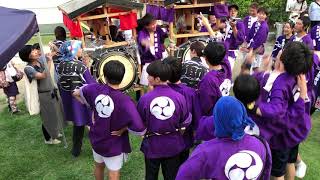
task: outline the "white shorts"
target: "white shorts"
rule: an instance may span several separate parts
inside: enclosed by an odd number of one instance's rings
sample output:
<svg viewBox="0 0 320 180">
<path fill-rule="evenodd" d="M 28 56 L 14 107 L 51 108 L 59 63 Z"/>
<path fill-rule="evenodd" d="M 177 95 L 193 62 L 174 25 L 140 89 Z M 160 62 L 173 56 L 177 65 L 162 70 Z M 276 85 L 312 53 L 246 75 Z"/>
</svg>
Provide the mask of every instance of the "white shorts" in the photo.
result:
<svg viewBox="0 0 320 180">
<path fill-rule="evenodd" d="M 123 165 L 124 161 L 125 163 L 127 159 L 127 154 L 125 153 L 121 153 L 120 155 L 111 157 L 104 157 L 98 154 L 92 149 L 93 153 L 94 161 L 98 163 L 105 163 L 105 164 L 108 169 L 109 170 L 113 171 L 117 171 L 121 169 Z"/>
<path fill-rule="evenodd" d="M 143 65 L 142 68 L 141 76 L 140 83 L 141 85 L 148 86 L 149 85 L 148 80 L 148 75 L 147 70 L 146 72 L 148 65 L 151 63 L 147 63 Z"/>
</svg>

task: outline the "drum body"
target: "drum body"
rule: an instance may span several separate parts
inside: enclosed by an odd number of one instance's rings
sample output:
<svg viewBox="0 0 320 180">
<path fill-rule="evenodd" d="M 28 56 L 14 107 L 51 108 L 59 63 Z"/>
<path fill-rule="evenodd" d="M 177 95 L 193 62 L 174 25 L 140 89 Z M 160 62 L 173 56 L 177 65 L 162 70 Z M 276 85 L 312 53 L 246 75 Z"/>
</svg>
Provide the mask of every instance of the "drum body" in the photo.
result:
<svg viewBox="0 0 320 180">
<path fill-rule="evenodd" d="M 182 61 L 183 62 L 187 60 L 191 60 L 191 56 L 190 55 L 191 51 L 190 48 L 191 44 L 197 41 L 199 41 L 205 45 L 206 46 L 207 46 L 209 38 L 193 38 L 184 43 L 179 46 L 177 51 L 175 51 L 175 57 Z M 201 57 L 203 63 L 204 62 L 205 64 L 205 61 L 203 57 Z"/>
<path fill-rule="evenodd" d="M 106 84 L 106 79 L 105 81 L 103 70 L 106 63 L 112 60 L 114 60 L 118 61 L 124 65 L 125 69 L 125 73 L 122 81 L 120 84 L 120 90 L 124 91 L 130 88 L 137 82 L 138 74 L 138 69 L 137 71 L 138 66 L 134 56 L 123 48 L 120 48 L 116 49 L 106 49 L 104 53 L 100 54 L 100 57 L 94 57 L 95 61 L 93 65 L 92 73 L 98 81 L 98 82 Z"/>
</svg>

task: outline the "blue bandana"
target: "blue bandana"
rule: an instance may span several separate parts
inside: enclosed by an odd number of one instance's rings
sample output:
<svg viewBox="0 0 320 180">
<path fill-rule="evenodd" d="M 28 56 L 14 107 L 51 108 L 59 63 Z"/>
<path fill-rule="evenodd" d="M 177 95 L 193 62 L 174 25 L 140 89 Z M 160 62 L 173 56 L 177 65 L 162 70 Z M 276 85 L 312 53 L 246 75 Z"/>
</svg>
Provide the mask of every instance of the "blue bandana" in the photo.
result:
<svg viewBox="0 0 320 180">
<path fill-rule="evenodd" d="M 240 101 L 233 97 L 229 96 L 224 96 L 226 97 L 221 97 L 216 104 L 213 111 L 215 130 L 215 136 L 219 138 L 227 137 L 231 137 L 232 139 L 236 141 L 242 139 L 245 133 L 244 130 L 247 126 L 253 127 L 255 123 L 254 123 L 250 117 L 248 117 L 246 110 L 244 106 Z"/>
<path fill-rule="evenodd" d="M 61 61 L 72 61 L 75 57 L 77 55 L 78 51 L 81 47 L 82 42 L 78 40 L 70 40 L 65 42 L 60 46 L 59 51 L 60 52 L 62 56 L 58 59 Z"/>
</svg>

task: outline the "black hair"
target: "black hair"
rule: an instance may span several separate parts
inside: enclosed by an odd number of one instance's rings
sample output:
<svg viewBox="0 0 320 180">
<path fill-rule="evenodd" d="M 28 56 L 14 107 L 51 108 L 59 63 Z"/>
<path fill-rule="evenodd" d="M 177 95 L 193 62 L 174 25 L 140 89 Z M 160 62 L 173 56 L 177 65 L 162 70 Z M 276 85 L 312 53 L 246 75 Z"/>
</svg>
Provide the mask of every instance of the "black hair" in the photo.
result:
<svg viewBox="0 0 320 180">
<path fill-rule="evenodd" d="M 19 57 L 20 57 L 22 61 L 26 62 L 30 62 L 31 61 L 29 56 L 30 56 L 31 53 L 33 49 L 32 45 L 25 45 L 19 52 Z"/>
<path fill-rule="evenodd" d="M 171 73 L 172 71 L 171 78 L 168 80 L 172 83 L 175 83 L 179 81 L 182 75 L 182 65 L 181 61 L 176 58 L 172 56 L 170 56 L 166 58 L 162 61 L 166 64 L 169 64 L 171 68 Z"/>
<path fill-rule="evenodd" d="M 40 44 L 38 43 L 36 43 L 32 45 L 32 48 L 35 49 L 40 50 Z"/>
<path fill-rule="evenodd" d="M 60 26 L 58 26 L 54 29 L 54 33 L 57 40 L 65 41 L 66 39 L 66 32 L 64 28 Z"/>
<path fill-rule="evenodd" d="M 258 9 L 258 13 L 263 13 L 267 15 L 265 16 L 269 16 L 269 13 L 267 9 L 263 7 L 261 7 Z"/>
<path fill-rule="evenodd" d="M 299 19 L 300 20 L 302 21 L 304 28 L 305 31 L 309 31 L 307 30 L 309 29 L 311 25 L 311 21 L 309 17 L 305 16 L 300 16 Z"/>
<path fill-rule="evenodd" d="M 111 60 L 104 65 L 103 70 L 104 76 L 107 82 L 113 85 L 117 85 L 121 83 L 125 73 L 125 68 L 123 64 L 118 61 L 115 60 Z"/>
<path fill-rule="evenodd" d="M 284 25 L 287 24 L 289 24 L 291 29 L 293 29 L 295 25 L 296 24 L 292 21 L 290 20 L 286 22 L 285 21 Z"/>
<path fill-rule="evenodd" d="M 143 26 L 147 26 L 151 24 L 152 22 L 156 20 L 152 14 L 146 13 L 144 17 L 142 19 Z"/>
<path fill-rule="evenodd" d="M 228 7 L 228 11 L 229 11 L 234 8 L 235 9 L 238 11 L 239 11 L 239 7 L 235 4 L 233 4 Z"/>
<path fill-rule="evenodd" d="M 221 64 L 226 54 L 226 50 L 223 44 L 218 42 L 210 42 L 205 48 L 203 52 L 203 53 L 207 60 L 210 64 L 211 65 L 215 66 Z"/>
<path fill-rule="evenodd" d="M 169 80 L 171 78 L 172 70 L 169 64 L 160 60 L 155 60 L 157 61 L 153 61 L 147 68 L 147 73 L 151 76 L 155 78 L 157 77 L 161 78 L 159 79 L 164 82 Z"/>
<path fill-rule="evenodd" d="M 280 60 L 283 62 L 285 70 L 290 74 L 293 75 L 305 74 L 311 69 L 313 61 L 313 56 L 311 52 L 308 47 L 304 43 L 300 42 L 288 42 L 284 48 L 284 49 L 281 55 Z"/>
<path fill-rule="evenodd" d="M 248 7 L 255 9 L 258 9 L 259 7 L 258 3 L 254 2 Z"/>
<path fill-rule="evenodd" d="M 197 42 L 193 42 L 190 46 L 190 50 L 193 51 L 194 49 L 196 53 L 199 57 L 203 55 L 203 50 L 205 49 L 205 45 L 201 42 L 199 41 L 195 41 Z"/>
<path fill-rule="evenodd" d="M 260 92 L 260 86 L 258 80 L 254 77 L 250 75 L 244 74 L 243 75 L 239 75 L 236 79 L 234 83 L 233 89 L 235 97 L 239 100 L 245 105 L 255 101 L 259 98 Z"/>
</svg>

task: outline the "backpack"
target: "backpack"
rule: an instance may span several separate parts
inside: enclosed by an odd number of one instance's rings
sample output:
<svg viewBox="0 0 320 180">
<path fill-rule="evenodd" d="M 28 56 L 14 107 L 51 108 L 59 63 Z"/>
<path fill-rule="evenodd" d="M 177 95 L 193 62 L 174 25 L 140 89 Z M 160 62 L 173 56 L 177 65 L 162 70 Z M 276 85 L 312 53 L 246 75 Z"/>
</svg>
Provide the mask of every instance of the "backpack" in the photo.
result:
<svg viewBox="0 0 320 180">
<path fill-rule="evenodd" d="M 5 71 L 0 71 L 0 88 L 5 88 L 9 86 L 9 82 L 6 81 L 6 78 Z"/>
</svg>

